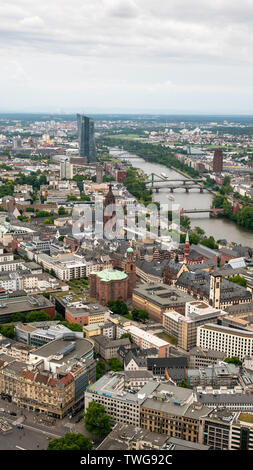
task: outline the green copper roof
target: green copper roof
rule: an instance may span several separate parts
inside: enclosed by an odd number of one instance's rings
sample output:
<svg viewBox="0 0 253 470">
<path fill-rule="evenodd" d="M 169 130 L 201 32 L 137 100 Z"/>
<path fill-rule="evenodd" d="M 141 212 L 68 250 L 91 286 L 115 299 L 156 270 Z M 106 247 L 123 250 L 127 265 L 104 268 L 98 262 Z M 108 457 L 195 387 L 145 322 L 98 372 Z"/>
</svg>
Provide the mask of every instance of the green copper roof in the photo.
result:
<svg viewBox="0 0 253 470">
<path fill-rule="evenodd" d="M 185 242 L 189 242 L 189 235 L 187 230 L 187 232 Z"/>
<path fill-rule="evenodd" d="M 130 246 L 127 250 L 127 252 L 130 252 L 128 253 L 133 252 L 133 250 Z"/>
<path fill-rule="evenodd" d="M 127 274 L 121 271 L 105 269 L 106 270 L 98 271 L 100 272 L 90 273 L 92 274 L 96 274 L 103 282 L 118 281 L 122 280 L 127 278 Z"/>
</svg>

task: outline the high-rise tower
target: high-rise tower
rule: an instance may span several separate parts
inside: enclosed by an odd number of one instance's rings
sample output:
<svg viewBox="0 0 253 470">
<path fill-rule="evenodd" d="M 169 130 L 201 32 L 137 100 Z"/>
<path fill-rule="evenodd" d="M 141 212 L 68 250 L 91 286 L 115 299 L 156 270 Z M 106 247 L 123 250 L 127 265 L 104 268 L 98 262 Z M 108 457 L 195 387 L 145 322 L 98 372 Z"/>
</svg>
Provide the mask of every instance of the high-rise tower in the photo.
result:
<svg viewBox="0 0 253 470">
<path fill-rule="evenodd" d="M 69 161 L 68 159 L 62 159 L 60 163 L 60 177 L 61 179 L 65 178 L 68 179 L 72 179 L 73 177 L 73 166 Z"/>
<path fill-rule="evenodd" d="M 96 162 L 96 151 L 94 131 L 94 121 L 86 116 L 78 114 L 77 115 L 78 135 L 79 147 L 79 151 L 80 157 L 84 158 L 85 157 L 88 163 L 92 163 Z"/>
<path fill-rule="evenodd" d="M 223 153 L 221 149 L 216 149 L 214 153 L 213 162 L 213 172 L 216 173 L 221 173 L 223 169 Z"/>
</svg>

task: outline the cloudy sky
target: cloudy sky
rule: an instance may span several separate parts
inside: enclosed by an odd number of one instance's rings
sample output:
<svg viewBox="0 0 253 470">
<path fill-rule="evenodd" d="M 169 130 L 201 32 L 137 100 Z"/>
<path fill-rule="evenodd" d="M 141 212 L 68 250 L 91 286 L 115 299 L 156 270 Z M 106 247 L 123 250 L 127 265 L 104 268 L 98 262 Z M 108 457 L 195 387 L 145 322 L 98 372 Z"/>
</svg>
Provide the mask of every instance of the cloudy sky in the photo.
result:
<svg viewBox="0 0 253 470">
<path fill-rule="evenodd" d="M 0 111 L 69 112 L 148 112 L 242 113 L 253 114 L 253 0 L 61 0 L 4 0 L 0 1 Z"/>
</svg>

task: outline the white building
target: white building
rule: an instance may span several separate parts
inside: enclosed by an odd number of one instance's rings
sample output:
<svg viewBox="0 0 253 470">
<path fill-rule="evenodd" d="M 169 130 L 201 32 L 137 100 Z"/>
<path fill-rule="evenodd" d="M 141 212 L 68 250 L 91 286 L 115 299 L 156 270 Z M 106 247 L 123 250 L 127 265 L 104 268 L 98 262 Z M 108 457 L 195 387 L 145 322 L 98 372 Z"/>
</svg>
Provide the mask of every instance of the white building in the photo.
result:
<svg viewBox="0 0 253 470">
<path fill-rule="evenodd" d="M 84 257 L 76 255 L 57 257 L 52 257 L 48 255 L 44 254 L 39 254 L 37 257 L 37 261 L 42 264 L 44 269 L 53 270 L 58 278 L 62 280 L 69 280 L 82 278 L 87 277 L 87 273 L 86 269 L 87 263 Z"/>
<path fill-rule="evenodd" d="M 60 163 L 60 177 L 61 179 L 65 178 L 68 179 L 72 179 L 73 177 L 73 166 L 69 161 L 68 159 L 62 159 Z"/>
<path fill-rule="evenodd" d="M 253 332 L 249 331 L 236 329 L 218 325 L 210 324 L 200 326 L 197 330 L 197 346 L 208 349 L 224 352 L 229 357 L 235 356 L 240 358 L 242 360 L 246 356 L 253 356 Z"/>
<path fill-rule="evenodd" d="M 123 326 L 120 330 L 120 334 L 127 333 L 131 334 L 132 339 L 134 343 L 138 345 L 142 349 L 157 348 L 159 357 L 169 357 L 169 350 L 170 344 L 156 336 L 141 329 L 133 325 L 128 326 Z M 117 331 L 117 336 L 119 333 Z"/>
</svg>

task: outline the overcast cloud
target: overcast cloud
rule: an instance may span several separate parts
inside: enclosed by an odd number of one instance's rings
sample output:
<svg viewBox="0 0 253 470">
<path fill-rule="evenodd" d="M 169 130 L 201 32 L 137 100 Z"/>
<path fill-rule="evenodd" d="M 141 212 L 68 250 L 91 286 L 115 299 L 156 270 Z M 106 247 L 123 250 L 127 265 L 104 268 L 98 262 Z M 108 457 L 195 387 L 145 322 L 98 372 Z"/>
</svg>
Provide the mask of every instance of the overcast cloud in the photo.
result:
<svg viewBox="0 0 253 470">
<path fill-rule="evenodd" d="M 0 0 L 0 58 L 1 62 L 0 87 L 0 111 L 97 112 L 139 112 L 155 111 L 159 112 L 252 113 L 253 97 L 253 0 L 133 0 L 43 0 L 13 0 L 9 3 Z"/>
</svg>

